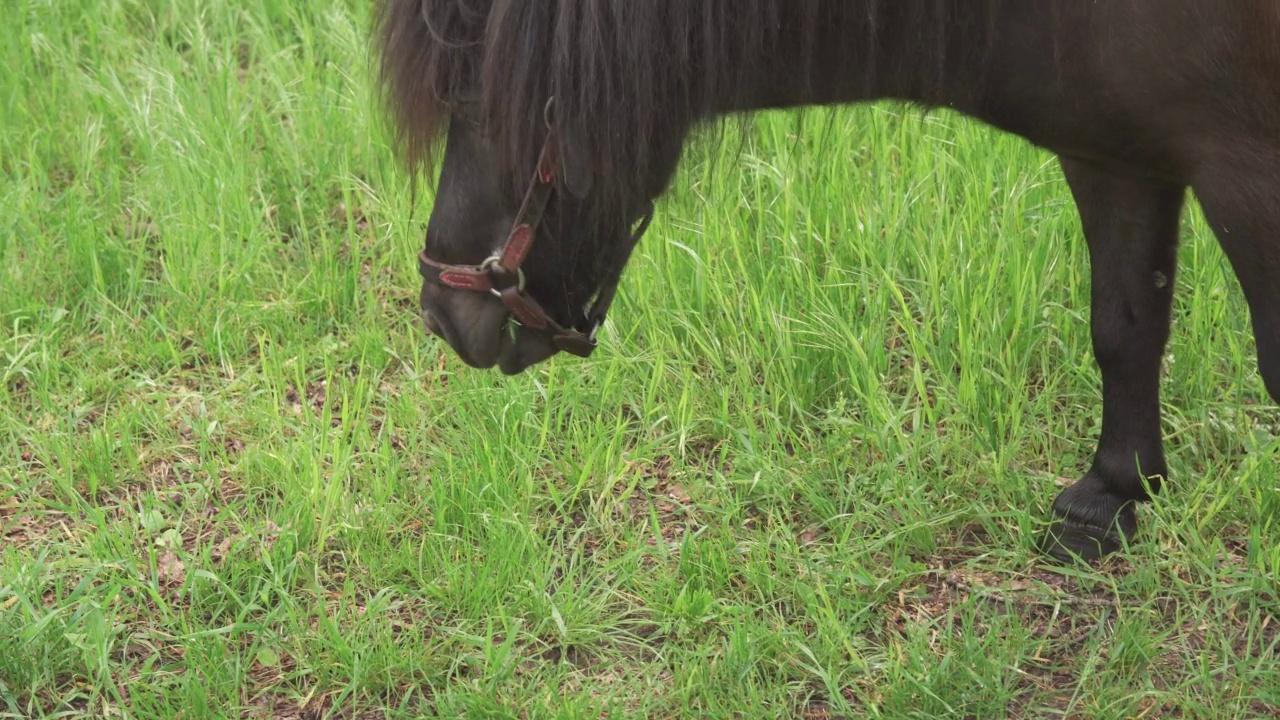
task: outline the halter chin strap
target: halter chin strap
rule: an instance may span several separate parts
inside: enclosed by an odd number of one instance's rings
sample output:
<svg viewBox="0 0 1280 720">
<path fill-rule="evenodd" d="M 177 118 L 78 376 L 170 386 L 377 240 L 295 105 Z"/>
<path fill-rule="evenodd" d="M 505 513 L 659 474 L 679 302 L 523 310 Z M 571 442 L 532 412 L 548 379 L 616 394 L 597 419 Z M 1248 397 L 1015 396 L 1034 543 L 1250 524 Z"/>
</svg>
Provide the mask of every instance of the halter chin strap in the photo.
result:
<svg viewBox="0 0 1280 720">
<path fill-rule="evenodd" d="M 537 230 L 554 189 L 557 167 L 554 155 L 554 133 L 549 131 L 539 156 L 538 165 L 507 239 L 501 249 L 478 265 L 450 265 L 431 259 L 425 249 L 419 254 L 419 271 L 426 280 L 457 290 L 491 293 L 500 299 L 513 317 L 522 325 L 549 335 L 558 349 L 580 357 L 589 357 L 597 345 L 596 335 L 616 294 L 626 262 L 635 246 L 646 230 L 652 217 L 653 207 L 650 202 L 630 236 L 617 269 L 606 278 L 585 317 L 585 328 L 567 328 L 559 324 L 525 290 L 525 279 L 522 266 L 535 241 Z"/>
</svg>

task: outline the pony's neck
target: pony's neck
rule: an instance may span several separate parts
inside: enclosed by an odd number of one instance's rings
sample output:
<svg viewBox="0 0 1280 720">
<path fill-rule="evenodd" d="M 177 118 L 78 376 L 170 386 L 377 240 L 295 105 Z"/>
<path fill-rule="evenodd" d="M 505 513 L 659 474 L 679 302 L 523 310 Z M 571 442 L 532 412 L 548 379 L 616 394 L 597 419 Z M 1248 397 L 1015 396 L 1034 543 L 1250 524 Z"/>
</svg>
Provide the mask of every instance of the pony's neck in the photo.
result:
<svg viewBox="0 0 1280 720">
<path fill-rule="evenodd" d="M 947 0 L 935 2 L 900 2 L 846 2 L 828 23 L 804 31 L 801 3 L 786 3 L 773 49 L 754 58 L 756 66 L 743 71 L 743 76 L 752 79 L 727 96 L 712 99 L 706 114 L 713 115 L 803 106 L 840 104 L 883 99 L 894 99 L 973 110 L 981 103 L 984 67 L 988 67 L 994 46 L 988 19 L 989 8 L 982 3 L 965 0 L 963 8 Z"/>
</svg>

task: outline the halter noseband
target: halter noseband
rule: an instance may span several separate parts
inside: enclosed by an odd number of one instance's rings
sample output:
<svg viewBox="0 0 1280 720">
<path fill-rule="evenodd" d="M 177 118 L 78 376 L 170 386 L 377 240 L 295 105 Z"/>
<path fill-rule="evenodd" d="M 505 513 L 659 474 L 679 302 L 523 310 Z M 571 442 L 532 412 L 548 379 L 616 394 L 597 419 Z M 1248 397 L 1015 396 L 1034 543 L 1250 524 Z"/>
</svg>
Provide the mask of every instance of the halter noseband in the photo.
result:
<svg viewBox="0 0 1280 720">
<path fill-rule="evenodd" d="M 597 346 L 596 335 L 615 296 L 627 260 L 652 219 L 653 206 L 650 202 L 624 249 L 621 265 L 606 278 L 585 317 L 586 328 L 566 328 L 555 321 L 536 300 L 526 293 L 522 266 L 536 238 L 537 230 L 554 189 L 557 166 L 553 153 L 554 132 L 549 130 L 539 156 L 538 165 L 509 234 L 502 248 L 478 265 L 451 265 L 431 259 L 425 249 L 419 253 L 419 270 L 424 279 L 453 289 L 493 294 L 500 299 L 513 317 L 522 325 L 550 336 L 553 343 L 558 349 L 583 358 L 589 357 Z"/>
</svg>

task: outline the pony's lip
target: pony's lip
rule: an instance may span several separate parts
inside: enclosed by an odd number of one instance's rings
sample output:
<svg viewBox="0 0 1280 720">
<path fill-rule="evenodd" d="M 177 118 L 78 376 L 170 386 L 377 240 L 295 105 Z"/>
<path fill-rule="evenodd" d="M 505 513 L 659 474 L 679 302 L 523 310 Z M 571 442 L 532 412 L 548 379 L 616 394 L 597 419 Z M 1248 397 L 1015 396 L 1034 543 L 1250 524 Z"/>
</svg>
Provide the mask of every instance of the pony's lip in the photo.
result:
<svg viewBox="0 0 1280 720">
<path fill-rule="evenodd" d="M 511 318 L 502 328 L 497 357 L 497 364 L 500 371 L 509 376 L 517 375 L 527 369 L 544 361 L 558 353 L 559 349 L 543 334 L 520 325 Z"/>
<path fill-rule="evenodd" d="M 506 375 L 513 376 L 523 371 L 528 366 L 521 363 L 519 355 L 519 348 L 513 333 L 519 331 L 511 326 L 513 322 L 510 318 L 499 329 L 500 336 L 496 363 L 500 371 Z"/>
</svg>

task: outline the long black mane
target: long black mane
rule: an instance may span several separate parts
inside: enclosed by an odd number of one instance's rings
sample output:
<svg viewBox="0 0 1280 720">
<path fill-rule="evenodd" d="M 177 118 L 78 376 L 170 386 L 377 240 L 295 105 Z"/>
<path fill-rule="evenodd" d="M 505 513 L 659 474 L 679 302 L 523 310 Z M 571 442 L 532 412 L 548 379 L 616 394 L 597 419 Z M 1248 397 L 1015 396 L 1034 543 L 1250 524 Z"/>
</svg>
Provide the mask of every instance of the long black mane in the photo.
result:
<svg viewBox="0 0 1280 720">
<path fill-rule="evenodd" d="M 380 79 L 407 160 L 415 172 L 432 164 L 434 150 L 451 117 L 459 112 L 480 125 L 492 142 L 499 167 L 518 185 L 527 179 L 544 136 L 543 112 L 548 98 L 554 96 L 556 117 L 574 119 L 574 139 L 593 171 L 608 179 L 604 189 L 625 196 L 639 190 L 631 185 L 652 175 L 651 139 L 669 137 L 722 111 L 769 105 L 759 97 L 762 73 L 777 73 L 778 57 L 787 57 L 789 82 L 813 82 L 808 67 L 828 66 L 851 52 L 868 59 L 883 58 L 873 45 L 885 40 L 878 30 L 892 13 L 894 25 L 913 28 L 918 36 L 896 39 L 910 44 L 911 72 L 942 75 L 950 52 L 943 41 L 945 25 L 961 13 L 954 0 L 823 2 L 798 0 L 382 0 L 379 13 Z M 898 69 L 864 61 L 867 87 L 873 86 L 878 76 Z M 819 35 L 834 26 L 850 29 L 842 43 L 825 42 Z M 928 91 L 914 88 L 910 95 L 927 96 Z"/>
</svg>

